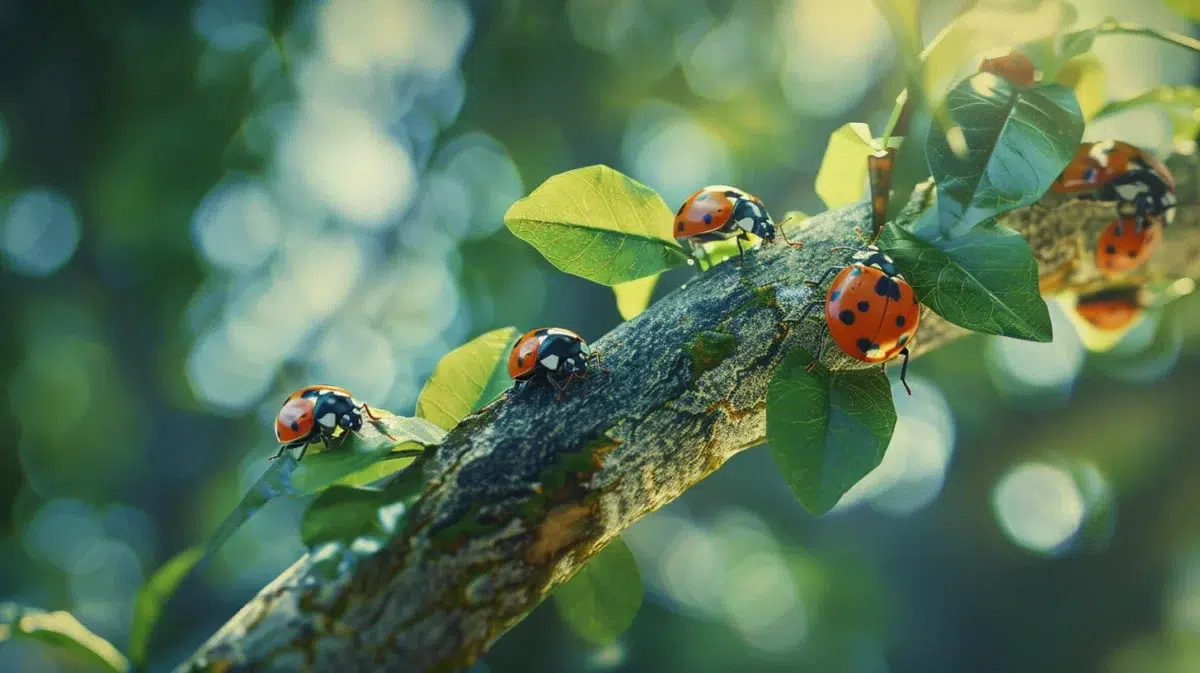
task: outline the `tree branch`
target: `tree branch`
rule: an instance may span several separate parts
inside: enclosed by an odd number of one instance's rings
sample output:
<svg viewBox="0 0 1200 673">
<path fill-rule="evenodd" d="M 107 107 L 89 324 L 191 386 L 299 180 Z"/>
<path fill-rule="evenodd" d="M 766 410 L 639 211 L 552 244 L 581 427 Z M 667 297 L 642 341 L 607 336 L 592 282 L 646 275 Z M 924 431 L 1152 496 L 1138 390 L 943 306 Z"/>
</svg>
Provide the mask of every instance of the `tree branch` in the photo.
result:
<svg viewBox="0 0 1200 673">
<path fill-rule="evenodd" d="M 596 373 L 560 402 L 549 387 L 533 388 L 519 400 L 502 399 L 473 414 L 451 433 L 424 470 L 429 486 L 411 512 L 406 532 L 334 580 L 318 579 L 307 556 L 263 590 L 178 671 L 454 671 L 470 664 L 500 635 L 531 611 L 553 586 L 569 578 L 593 554 L 632 523 L 674 499 L 740 451 L 764 442 L 766 393 L 772 370 L 792 345 L 813 348 L 822 335 L 820 322 L 792 323 L 808 301 L 822 298 L 802 283 L 831 265 L 830 246 L 857 244 L 854 228 L 870 221 L 865 203 L 816 216 L 789 233 L 805 242 L 803 250 L 770 244 L 748 254 L 743 269 L 731 261 L 702 274 L 594 344 L 611 374 Z M 1112 205 L 1048 199 L 1004 218 L 1006 223 L 1023 234 L 1034 248 L 1046 286 L 1061 291 L 1103 285 L 1091 262 L 1090 244 L 1112 217 Z M 1200 275 L 1200 208 L 1182 207 L 1146 277 L 1179 277 Z M 966 333 L 926 310 L 916 344 L 921 354 Z M 1195 204 L 1198 160 L 1191 155 L 1172 158 L 1181 204 Z M 733 348 L 695 350 L 696 340 L 715 330 L 734 336 Z M 864 366 L 828 347 L 825 360 L 832 368 Z M 919 195 L 900 217 L 909 220 L 919 211 Z"/>
</svg>

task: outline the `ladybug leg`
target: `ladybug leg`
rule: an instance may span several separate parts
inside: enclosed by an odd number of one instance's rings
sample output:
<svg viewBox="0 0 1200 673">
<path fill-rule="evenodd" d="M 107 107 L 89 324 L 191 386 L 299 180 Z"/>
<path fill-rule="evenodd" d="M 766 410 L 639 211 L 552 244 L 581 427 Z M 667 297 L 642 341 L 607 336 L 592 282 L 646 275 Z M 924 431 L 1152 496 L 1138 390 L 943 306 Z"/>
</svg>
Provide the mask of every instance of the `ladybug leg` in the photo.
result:
<svg viewBox="0 0 1200 673">
<path fill-rule="evenodd" d="M 815 281 L 807 280 L 803 281 L 806 286 L 813 287 L 820 287 L 831 276 L 841 271 L 844 267 L 838 266 L 834 266 L 832 267 L 828 267 L 819 280 Z"/>
<path fill-rule="evenodd" d="M 290 445 L 282 445 L 279 449 L 277 453 L 268 459 L 272 461 L 280 458 L 290 447 L 291 449 Z"/>
<path fill-rule="evenodd" d="M 909 349 L 905 347 L 898 353 L 904 357 L 900 378 L 901 382 L 905 389 L 908 396 L 912 394 L 911 389 L 906 380 L 907 369 L 909 361 L 910 353 Z"/>
<path fill-rule="evenodd" d="M 805 367 L 805 372 L 811 372 L 812 370 L 821 360 L 826 340 L 824 337 L 824 330 L 822 330 L 821 337 L 814 355 L 814 359 Z"/>
<path fill-rule="evenodd" d="M 299 456 L 297 456 L 296 461 L 299 462 L 304 456 L 306 452 L 308 447 L 312 442 L 306 442 L 301 448 Z"/>
<path fill-rule="evenodd" d="M 739 252 L 739 260 L 738 267 L 742 266 L 744 263 L 744 253 L 742 241 L 742 236 L 739 235 L 735 240 L 736 240 Z"/>
<path fill-rule="evenodd" d="M 560 384 L 551 376 L 546 376 L 547 379 L 558 392 L 557 398 L 560 402 L 564 398 L 566 391 L 566 387 L 570 382 L 574 374 L 572 373 L 568 378 L 566 384 Z"/>
<path fill-rule="evenodd" d="M 824 305 L 824 301 L 811 301 L 805 308 L 801 314 L 800 318 L 795 322 L 801 323 L 816 309 Z"/>
</svg>

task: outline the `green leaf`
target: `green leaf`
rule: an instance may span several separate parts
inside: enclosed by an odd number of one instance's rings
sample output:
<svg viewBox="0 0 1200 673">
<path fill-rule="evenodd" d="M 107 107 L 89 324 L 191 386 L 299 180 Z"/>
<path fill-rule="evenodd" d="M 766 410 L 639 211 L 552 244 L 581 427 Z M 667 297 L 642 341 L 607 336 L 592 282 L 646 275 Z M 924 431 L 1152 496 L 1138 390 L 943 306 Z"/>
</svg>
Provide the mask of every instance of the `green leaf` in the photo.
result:
<svg viewBox="0 0 1200 673">
<path fill-rule="evenodd" d="M 813 514 L 822 514 L 832 509 L 846 492 L 881 463 L 897 421 L 888 380 L 879 367 L 831 372 L 818 364 L 810 372 L 805 369 L 814 358 L 802 348 L 793 348 L 775 370 L 767 392 L 767 441 L 781 473 L 802 504 Z"/>
<path fill-rule="evenodd" d="M 377 424 L 368 421 L 359 432 L 345 436 L 345 440 L 335 439 L 335 446 L 327 451 L 309 454 L 299 463 L 288 453 L 273 461 L 205 544 L 205 558 L 213 555 L 247 520 L 275 498 L 301 496 L 317 492 L 336 483 L 358 484 L 364 482 L 364 472 L 369 479 L 382 470 L 385 476 L 407 465 L 397 458 L 408 458 L 420 453 L 421 448 L 439 445 L 447 432 L 425 419 L 394 416 L 382 410 L 372 409 L 383 418 Z M 387 460 L 394 470 L 380 469 L 379 463 Z M 380 428 L 391 434 L 394 440 L 381 433 Z"/>
<path fill-rule="evenodd" d="M 613 288 L 618 310 L 624 320 L 631 320 L 645 310 L 650 303 L 659 275 L 655 274 L 647 277 L 614 285 Z"/>
<path fill-rule="evenodd" d="M 1005 80 L 989 73 L 979 73 L 954 88 L 946 99 L 954 123 L 962 130 L 968 152 L 961 158 L 956 155 L 943 133 L 930 133 L 925 146 L 930 169 L 938 185 L 938 211 L 941 230 L 946 233 L 960 233 L 1000 213 L 1034 203 L 1043 196 L 1077 151 L 1084 127 L 1082 114 L 1071 90 L 1058 85 L 1047 85 L 1017 90 Z"/>
<path fill-rule="evenodd" d="M 516 202 L 505 215 L 505 222 L 513 234 L 532 245 L 555 266 L 561 270 L 604 285 L 612 285 L 642 278 L 685 263 L 688 257 L 675 241 L 672 234 L 673 212 L 652 189 L 606 166 L 598 165 L 570 171 L 551 177 L 526 197 Z"/>
<path fill-rule="evenodd" d="M 468 415 L 492 400 L 511 384 L 506 367 L 506 359 L 520 332 L 516 327 L 504 327 L 483 334 L 453 350 L 441 358 L 422 390 L 416 403 L 416 414 L 447 430 L 451 429 Z"/>
<path fill-rule="evenodd" d="M 1055 44 L 1061 30 L 1073 22 L 1078 14 L 1070 4 L 1061 0 L 1042 0 L 1038 2 L 1009 3 L 1010 7 L 1020 7 L 1017 11 L 1008 7 L 1000 7 L 993 3 L 982 3 L 962 14 L 946 27 L 929 43 L 923 54 L 923 82 L 932 109 L 941 104 L 944 93 L 963 75 L 976 70 L 986 52 L 1019 44 L 1043 41 L 1047 44 Z"/>
<path fill-rule="evenodd" d="M 615 641 L 632 623 L 642 603 L 643 593 L 642 583 L 635 557 L 623 541 L 618 537 L 609 542 L 601 551 L 596 554 L 569 580 L 555 589 L 552 596 L 560 616 L 576 635 L 594 645 L 604 645 Z"/>
<path fill-rule="evenodd" d="M 1047 307 L 1039 292 L 1037 264 L 1025 239 L 1014 231 L 990 220 L 960 237 L 926 240 L 897 226 L 886 227 L 878 246 L 894 259 L 921 302 L 950 322 L 974 331 L 1048 343 L 1052 338 L 1052 328 Z"/>
<path fill-rule="evenodd" d="M 1200 1 L 1196 0 L 1164 0 L 1165 4 L 1173 10 L 1189 19 L 1196 21 L 1200 21 Z"/>
<path fill-rule="evenodd" d="M 1153 105 L 1170 106 L 1178 106 L 1190 108 L 1200 108 L 1200 88 L 1185 85 L 1179 86 L 1171 86 L 1166 85 L 1156 87 L 1135 96 L 1105 104 L 1093 115 L 1092 119 L 1096 120 L 1141 107 Z"/>
<path fill-rule="evenodd" d="M 868 166 L 866 157 L 882 149 L 882 143 L 873 138 L 867 125 L 855 122 L 843 125 L 831 135 L 816 180 L 816 190 L 828 209 L 834 209 L 862 200 L 867 186 Z M 889 145 L 899 145 L 899 139 L 893 138 L 896 142 Z"/>
<path fill-rule="evenodd" d="M 127 673 L 130 669 L 129 661 L 109 642 L 87 629 L 70 613 L 63 611 L 49 612 L 12 603 L 0 603 L 0 642 L 18 638 L 27 638 L 71 652 L 89 662 L 98 669 L 115 673 Z"/>
<path fill-rule="evenodd" d="M 146 662 L 146 658 L 155 628 L 166 604 L 183 580 L 204 556 L 204 547 L 194 546 L 184 550 L 159 567 L 146 581 L 139 590 L 135 600 L 134 613 L 130 634 L 129 657 L 134 666 L 140 667 Z"/>
<path fill-rule="evenodd" d="M 393 416 L 374 410 L 382 416 L 380 423 L 395 440 L 390 439 L 384 435 L 369 422 L 356 434 L 350 434 L 344 443 L 329 450 L 307 456 L 295 469 L 291 482 L 297 494 L 311 494 L 369 468 L 381 461 L 395 459 L 399 456 L 412 456 L 422 448 L 440 445 L 447 432 L 437 425 L 423 418 Z"/>
<path fill-rule="evenodd" d="M 1093 119 L 1104 103 L 1106 81 L 1102 62 L 1095 55 L 1085 54 L 1068 60 L 1057 75 L 1056 82 L 1073 90 L 1085 119 Z"/>
<path fill-rule="evenodd" d="M 424 462 L 420 458 L 382 488 L 335 485 L 323 491 L 307 508 L 303 516 L 300 534 L 302 543 L 311 550 L 332 541 L 351 548 L 355 540 L 365 537 L 383 540 L 399 530 L 408 511 L 421 495 L 425 485 L 423 471 Z"/>
</svg>

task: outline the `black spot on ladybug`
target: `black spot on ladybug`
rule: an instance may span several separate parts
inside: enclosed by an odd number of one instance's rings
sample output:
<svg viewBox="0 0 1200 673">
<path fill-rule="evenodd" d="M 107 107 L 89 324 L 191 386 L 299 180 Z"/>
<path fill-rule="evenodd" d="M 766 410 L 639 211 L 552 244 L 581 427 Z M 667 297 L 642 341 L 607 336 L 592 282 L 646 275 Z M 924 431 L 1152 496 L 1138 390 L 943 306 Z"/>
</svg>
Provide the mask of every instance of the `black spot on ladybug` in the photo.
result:
<svg viewBox="0 0 1200 673">
<path fill-rule="evenodd" d="M 851 277 L 856 277 L 860 275 L 862 271 L 860 267 L 855 266 L 851 271 L 849 275 Z"/>
<path fill-rule="evenodd" d="M 899 285 L 891 277 L 884 275 L 879 278 L 874 289 L 879 296 L 890 297 L 897 300 L 900 298 Z"/>
<path fill-rule="evenodd" d="M 909 337 L 906 333 L 905 335 L 901 335 L 897 341 L 898 346 L 899 345 L 903 345 L 907 342 Z"/>
<path fill-rule="evenodd" d="M 1107 245 L 1105 249 L 1105 252 L 1109 254 L 1115 254 L 1116 250 L 1115 246 L 1111 245 Z"/>
<path fill-rule="evenodd" d="M 703 201 L 708 199 L 708 194 L 707 192 L 703 192 L 697 196 L 695 200 L 698 201 Z"/>
<path fill-rule="evenodd" d="M 742 196 L 739 192 L 730 190 L 724 193 L 725 196 L 729 198 L 739 198 Z"/>
<path fill-rule="evenodd" d="M 860 312 L 864 312 L 868 311 L 870 306 L 869 302 L 865 301 L 859 301 L 857 304 L 857 308 Z"/>
<path fill-rule="evenodd" d="M 839 319 L 843 324 L 848 325 L 852 325 L 855 321 L 855 316 L 853 312 L 849 310 L 844 310 L 839 313 Z"/>
<path fill-rule="evenodd" d="M 870 339 L 865 338 L 861 338 L 857 340 L 856 344 L 859 350 L 864 354 L 877 348 L 877 345 L 873 343 Z"/>
<path fill-rule="evenodd" d="M 300 430 L 300 425 L 298 421 L 293 421 L 291 425 L 291 427 L 292 431 L 297 432 Z"/>
<path fill-rule="evenodd" d="M 1130 258 L 1135 258 L 1137 255 L 1136 251 L 1129 251 L 1126 255 Z"/>
<path fill-rule="evenodd" d="M 830 301 L 836 301 L 840 298 L 841 294 L 841 290 L 833 290 L 830 295 Z"/>
<path fill-rule="evenodd" d="M 905 326 L 906 322 L 905 316 L 901 315 L 896 317 L 896 326 L 901 328 Z"/>
<path fill-rule="evenodd" d="M 684 202 L 677 211 L 676 215 L 678 217 L 682 216 L 683 210 L 687 207 L 688 203 L 689 202 Z"/>
<path fill-rule="evenodd" d="M 678 231 L 682 232 L 684 230 L 685 226 L 683 221 L 679 220 L 676 227 Z"/>
<path fill-rule="evenodd" d="M 706 213 L 703 217 L 704 222 L 707 224 L 711 224 L 713 219 L 711 213 Z"/>
</svg>

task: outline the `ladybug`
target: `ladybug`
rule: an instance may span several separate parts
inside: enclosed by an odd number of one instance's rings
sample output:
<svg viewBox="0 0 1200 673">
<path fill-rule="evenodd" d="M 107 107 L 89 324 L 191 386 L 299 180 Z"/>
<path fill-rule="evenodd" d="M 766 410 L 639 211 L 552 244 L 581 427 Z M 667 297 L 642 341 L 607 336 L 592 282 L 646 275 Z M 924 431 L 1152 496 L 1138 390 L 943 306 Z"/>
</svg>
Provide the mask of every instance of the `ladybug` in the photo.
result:
<svg viewBox="0 0 1200 673">
<path fill-rule="evenodd" d="M 910 344 L 920 322 L 920 305 L 911 286 L 898 271 L 893 260 L 872 244 L 861 248 L 836 247 L 832 250 L 846 249 L 855 250 L 850 265 L 830 267 L 819 281 L 806 281 L 810 286 L 817 287 L 831 275 L 837 273 L 827 291 L 824 302 L 814 301 L 804 311 L 801 320 L 823 303 L 825 309 L 825 322 L 832 341 L 851 358 L 870 363 L 885 363 L 898 355 L 904 357 L 900 380 L 910 396 L 911 392 L 906 380 Z M 819 361 L 825 343 L 822 339 L 810 369 Z"/>
<path fill-rule="evenodd" d="M 533 381 L 545 379 L 558 391 L 558 399 L 562 399 L 573 380 L 588 378 L 590 361 L 595 359 L 599 365 L 599 354 L 593 351 L 584 339 L 574 332 L 563 328 L 539 328 L 526 333 L 517 340 L 509 354 L 508 363 L 509 376 L 515 381 L 513 388 L 514 394 L 521 394 Z M 601 372 L 608 373 L 607 369 L 599 367 Z"/>
<path fill-rule="evenodd" d="M 1104 290 L 1079 297 L 1075 309 L 1076 313 L 1085 321 L 1097 329 L 1109 331 L 1120 330 L 1130 325 L 1140 316 L 1142 308 L 1139 287 L 1123 287 Z"/>
<path fill-rule="evenodd" d="M 691 195 L 678 210 L 674 222 L 674 237 L 700 243 L 736 238 L 739 251 L 739 263 L 744 262 L 743 240 L 749 240 L 748 234 L 753 234 L 769 242 L 775 240 L 777 232 L 776 226 L 760 199 L 738 188 L 722 185 L 715 185 L 705 187 Z M 802 247 L 802 243 L 789 242 L 780 228 L 778 232 L 783 241 L 796 248 Z"/>
<path fill-rule="evenodd" d="M 1004 56 L 993 58 L 984 59 L 979 68 L 979 72 L 987 72 L 1002 78 L 1016 87 L 1023 88 L 1033 86 L 1035 79 L 1035 71 L 1032 63 L 1027 56 L 1019 52 L 1014 51 Z"/>
<path fill-rule="evenodd" d="M 1143 264 L 1160 244 L 1162 239 L 1162 228 L 1156 226 L 1138 227 L 1136 219 L 1131 217 L 1122 217 L 1109 224 L 1101 233 L 1098 239 L 1095 255 L 1095 265 L 1102 275 L 1111 276 L 1126 272 Z"/>
<path fill-rule="evenodd" d="M 318 385 L 301 388 L 287 397 L 276 416 L 275 429 L 277 440 L 282 446 L 271 459 L 279 458 L 286 450 L 299 447 L 303 448 L 297 460 L 301 459 L 310 444 L 320 440 L 327 449 L 336 429 L 341 428 L 346 432 L 357 432 L 362 428 L 364 415 L 373 421 L 380 420 L 367 405 L 356 400 L 348 390 L 334 386 Z"/>
<path fill-rule="evenodd" d="M 1118 215 L 1135 217 L 1140 228 L 1147 226 L 1150 220 L 1161 217 L 1166 225 L 1174 220 L 1176 200 L 1173 176 L 1161 161 L 1132 144 L 1111 140 L 1096 143 L 1083 143 L 1072 160 L 1051 186 L 1051 190 L 1060 194 L 1072 194 L 1078 197 L 1118 202 Z"/>
</svg>

